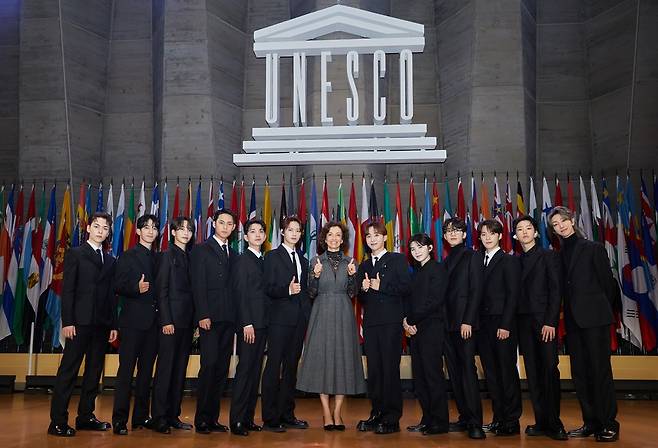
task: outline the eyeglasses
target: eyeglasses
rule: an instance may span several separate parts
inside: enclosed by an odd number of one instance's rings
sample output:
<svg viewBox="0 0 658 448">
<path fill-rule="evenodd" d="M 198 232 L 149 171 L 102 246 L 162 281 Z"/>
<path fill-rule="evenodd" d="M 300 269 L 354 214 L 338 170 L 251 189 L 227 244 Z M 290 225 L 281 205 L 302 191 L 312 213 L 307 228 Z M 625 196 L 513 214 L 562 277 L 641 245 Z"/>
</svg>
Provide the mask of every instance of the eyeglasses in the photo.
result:
<svg viewBox="0 0 658 448">
<path fill-rule="evenodd" d="M 451 234 L 463 232 L 463 230 L 453 228 L 449 228 L 443 233 L 447 234 Z"/>
</svg>

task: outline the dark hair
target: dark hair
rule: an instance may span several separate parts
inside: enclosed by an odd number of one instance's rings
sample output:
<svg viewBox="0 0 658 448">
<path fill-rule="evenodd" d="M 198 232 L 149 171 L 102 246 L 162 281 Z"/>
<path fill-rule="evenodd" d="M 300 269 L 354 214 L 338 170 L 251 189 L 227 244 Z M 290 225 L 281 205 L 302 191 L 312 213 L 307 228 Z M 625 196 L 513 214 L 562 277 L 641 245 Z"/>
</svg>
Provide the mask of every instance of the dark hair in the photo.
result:
<svg viewBox="0 0 658 448">
<path fill-rule="evenodd" d="M 442 226 L 443 233 L 446 233 L 449 227 L 452 227 L 453 229 L 465 232 L 467 231 L 467 226 L 463 219 L 456 217 L 454 217 L 449 219 L 445 220 Z"/>
<path fill-rule="evenodd" d="M 112 225 L 113 221 L 112 217 L 109 213 L 103 212 L 96 212 L 91 215 L 91 216 L 88 221 L 89 226 L 94 220 L 99 219 L 104 219 L 109 227 L 110 227 L 110 232 L 112 229 Z"/>
<path fill-rule="evenodd" d="M 432 246 L 432 250 L 429 253 L 431 259 L 435 258 L 434 257 L 434 250 L 435 246 L 433 241 L 430 236 L 424 233 L 417 233 L 410 238 L 409 243 L 409 250 L 411 253 L 411 242 L 415 242 L 421 246 Z M 415 266 L 419 266 L 421 264 L 411 256 L 411 261 Z"/>
<path fill-rule="evenodd" d="M 368 229 L 373 228 L 374 228 L 376 232 L 382 235 L 387 236 L 387 230 L 385 225 L 383 221 L 377 218 L 370 218 L 372 219 L 368 220 L 364 228 L 364 229 L 367 234 Z"/>
<path fill-rule="evenodd" d="M 480 235 L 485 227 L 488 231 L 502 235 L 503 233 L 503 228 L 502 224 L 498 221 L 494 219 L 488 219 L 483 221 L 478 224 L 477 231 L 478 235 Z"/>
<path fill-rule="evenodd" d="M 290 215 L 285 218 L 284 219 L 281 224 L 281 232 L 284 232 L 287 227 L 293 222 L 297 222 L 299 225 L 302 232 L 303 234 L 304 227 L 301 220 L 298 216 L 294 215 Z"/>
<path fill-rule="evenodd" d="M 263 220 L 255 218 L 254 218 L 247 220 L 244 226 L 244 230 L 245 234 L 247 233 L 252 225 L 260 225 L 265 233 L 267 230 L 265 223 Z"/>
<path fill-rule="evenodd" d="M 136 224 L 136 229 L 141 229 L 146 225 L 149 220 L 153 222 L 156 228 L 159 230 L 160 223 L 158 217 L 152 214 L 145 214 L 143 215 L 137 219 Z"/>
<path fill-rule="evenodd" d="M 574 231 L 577 236 L 582 238 L 584 235 L 583 231 L 576 225 L 576 216 L 575 212 L 568 208 L 563 206 L 557 206 L 552 209 L 547 218 L 547 224 L 550 234 L 558 237 L 559 238 L 563 238 L 555 231 L 551 222 L 553 217 L 559 215 L 564 218 L 574 221 Z"/>
<path fill-rule="evenodd" d="M 213 215 L 213 222 L 217 221 L 220 215 L 225 214 L 231 216 L 232 220 L 235 225 L 237 223 L 237 219 L 236 215 L 234 211 L 230 209 L 222 208 L 224 209 L 217 209 Z"/>
<path fill-rule="evenodd" d="M 195 221 L 188 217 L 184 216 L 179 216 L 177 217 L 172 219 L 171 228 L 171 229 L 175 231 L 181 229 L 184 225 L 185 222 L 187 222 L 187 226 L 193 234 L 195 231 Z"/>
<path fill-rule="evenodd" d="M 324 225 L 321 230 L 318 239 L 318 254 L 324 253 L 327 249 L 326 238 L 331 228 L 336 227 L 340 228 L 342 233 L 342 237 L 343 241 L 340 247 L 341 252 L 345 252 L 349 247 L 349 235 L 348 230 L 345 225 L 340 222 L 332 221 Z"/>
<path fill-rule="evenodd" d="M 524 221 L 528 221 L 533 227 L 535 231 L 538 231 L 538 226 L 537 222 L 534 217 L 533 217 L 529 215 L 525 215 L 515 218 L 512 223 L 512 227 L 511 232 L 515 232 L 518 224 Z"/>
</svg>

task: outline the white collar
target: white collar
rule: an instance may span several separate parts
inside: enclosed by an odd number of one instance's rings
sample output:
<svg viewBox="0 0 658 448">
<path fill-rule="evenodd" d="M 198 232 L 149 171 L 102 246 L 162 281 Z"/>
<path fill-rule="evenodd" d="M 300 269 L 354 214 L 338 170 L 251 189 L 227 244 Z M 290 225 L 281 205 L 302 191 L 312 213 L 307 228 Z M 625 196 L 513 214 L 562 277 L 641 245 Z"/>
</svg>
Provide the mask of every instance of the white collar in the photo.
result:
<svg viewBox="0 0 658 448">
<path fill-rule="evenodd" d="M 387 252 L 386 248 L 382 249 L 378 254 L 372 254 L 372 257 L 374 258 L 376 257 L 379 261 Z"/>
<path fill-rule="evenodd" d="M 228 241 L 223 241 L 215 234 L 213 234 L 213 238 L 217 241 L 220 246 L 226 245 L 228 249 Z"/>
<path fill-rule="evenodd" d="M 262 252 L 258 251 L 255 250 L 250 247 L 246 248 L 251 251 L 257 258 L 260 258 L 262 256 Z"/>
<path fill-rule="evenodd" d="M 500 246 L 499 246 L 494 249 L 490 251 L 486 251 L 485 253 L 489 258 L 490 261 L 496 253 L 500 250 L 501 250 Z"/>
</svg>

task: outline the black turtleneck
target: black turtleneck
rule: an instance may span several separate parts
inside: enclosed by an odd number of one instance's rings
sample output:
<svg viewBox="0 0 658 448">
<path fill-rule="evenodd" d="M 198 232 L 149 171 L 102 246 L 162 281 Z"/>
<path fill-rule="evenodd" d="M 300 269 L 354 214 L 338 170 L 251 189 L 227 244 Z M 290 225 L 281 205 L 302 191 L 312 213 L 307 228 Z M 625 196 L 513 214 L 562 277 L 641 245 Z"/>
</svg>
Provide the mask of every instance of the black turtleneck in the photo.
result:
<svg viewBox="0 0 658 448">
<path fill-rule="evenodd" d="M 571 258 L 573 254 L 574 249 L 579 239 L 576 233 L 575 233 L 570 236 L 566 238 L 562 239 L 562 254 L 566 267 L 570 266 L 571 262 Z"/>
</svg>

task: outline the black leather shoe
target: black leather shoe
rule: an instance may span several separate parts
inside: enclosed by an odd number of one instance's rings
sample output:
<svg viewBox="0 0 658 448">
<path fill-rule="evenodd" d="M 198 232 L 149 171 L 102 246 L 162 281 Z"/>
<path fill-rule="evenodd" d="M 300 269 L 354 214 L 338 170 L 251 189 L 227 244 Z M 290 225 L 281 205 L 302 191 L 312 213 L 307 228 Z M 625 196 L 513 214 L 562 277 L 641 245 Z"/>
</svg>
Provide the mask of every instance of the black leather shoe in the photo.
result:
<svg viewBox="0 0 658 448">
<path fill-rule="evenodd" d="M 450 422 L 449 425 L 449 432 L 463 432 L 467 430 L 467 425 L 465 422 L 459 421 L 455 421 L 457 422 Z"/>
<path fill-rule="evenodd" d="M 525 429 L 525 434 L 532 437 L 545 435 L 545 431 L 540 427 L 536 424 L 534 425 L 528 425 Z"/>
<path fill-rule="evenodd" d="M 248 436 L 249 433 L 246 427 L 247 426 L 240 422 L 238 422 L 231 425 L 230 430 L 232 434 L 242 436 Z"/>
<path fill-rule="evenodd" d="M 210 434 L 211 432 L 210 428 L 207 423 L 203 422 L 199 422 L 201 423 L 195 423 L 195 432 L 201 434 Z"/>
<path fill-rule="evenodd" d="M 262 429 L 264 431 L 279 433 L 283 433 L 286 432 L 286 429 L 282 424 L 278 423 L 267 423 L 267 422 L 263 424 Z"/>
<path fill-rule="evenodd" d="M 395 433 L 400 431 L 399 424 L 397 423 L 379 423 L 375 429 L 375 431 L 374 429 L 375 434 L 390 434 Z"/>
<path fill-rule="evenodd" d="M 128 433 L 127 426 L 125 423 L 121 422 L 114 422 L 113 425 L 113 430 L 114 434 L 119 435 L 127 435 Z"/>
<path fill-rule="evenodd" d="M 588 426 L 584 425 L 579 428 L 569 431 L 568 432 L 568 436 L 572 438 L 585 438 L 590 436 L 594 434 L 594 430 Z"/>
<path fill-rule="evenodd" d="M 96 417 L 91 417 L 91 418 L 83 420 L 76 418 L 76 430 L 104 431 L 111 429 L 111 424 L 108 422 L 99 421 Z"/>
<path fill-rule="evenodd" d="M 511 436 L 520 434 L 520 426 L 518 422 L 510 423 L 501 425 L 496 429 L 495 434 L 497 436 Z"/>
<path fill-rule="evenodd" d="M 262 431 L 262 427 L 256 424 L 252 421 L 245 424 L 246 428 L 249 431 L 258 432 Z"/>
<path fill-rule="evenodd" d="M 334 424 L 333 426 L 333 430 L 338 431 L 345 431 L 346 428 L 344 424 Z"/>
<path fill-rule="evenodd" d="M 152 425 L 154 431 L 163 434 L 169 434 L 172 432 L 168 423 L 163 421 L 164 422 L 160 422 L 157 424 Z"/>
<path fill-rule="evenodd" d="M 153 429 L 154 427 L 154 423 L 153 419 L 149 418 L 145 418 L 147 419 L 139 420 L 134 420 L 131 425 L 133 430 L 142 429 Z"/>
<path fill-rule="evenodd" d="M 371 431 L 375 430 L 376 426 L 380 423 L 381 415 L 380 413 L 371 414 L 371 415 L 368 419 L 364 420 L 360 420 L 357 425 L 357 430 L 361 432 Z"/>
<path fill-rule="evenodd" d="M 448 425 L 431 425 L 426 428 L 422 433 L 423 435 L 427 435 L 444 434 L 449 432 L 449 428 Z"/>
<path fill-rule="evenodd" d="M 429 426 L 423 423 L 418 423 L 420 424 L 413 425 L 406 427 L 406 430 L 409 432 L 422 432 Z"/>
<path fill-rule="evenodd" d="M 467 431 L 468 437 L 472 439 L 485 439 L 486 435 L 482 427 L 476 426 L 472 426 L 467 429 Z"/>
<path fill-rule="evenodd" d="M 178 418 L 176 418 L 176 419 L 169 422 L 169 426 L 175 429 L 186 430 L 192 430 L 194 426 L 190 424 L 182 421 Z"/>
<path fill-rule="evenodd" d="M 68 424 L 58 425 L 51 423 L 48 428 L 47 433 L 51 435 L 62 437 L 71 437 L 75 436 L 76 431 L 71 427 Z"/>
<path fill-rule="evenodd" d="M 501 426 L 501 422 L 492 421 L 491 423 L 483 425 L 482 428 L 484 432 L 495 433 L 496 430 Z"/>
<path fill-rule="evenodd" d="M 335 429 L 335 425 L 331 424 L 327 424 L 323 425 L 323 430 L 326 431 L 333 431 Z"/>
<path fill-rule="evenodd" d="M 307 429 L 309 426 L 308 422 L 303 420 L 298 419 L 295 417 L 291 417 L 293 418 L 281 420 L 283 421 L 280 422 L 287 428 L 298 429 Z"/>
<path fill-rule="evenodd" d="M 208 427 L 211 432 L 220 432 L 225 433 L 229 431 L 228 427 L 218 422 L 214 422 L 210 424 L 209 423 Z"/>
<path fill-rule="evenodd" d="M 604 429 L 597 433 L 595 437 L 597 442 L 613 442 L 619 440 L 619 429 L 616 430 L 608 428 L 604 428 Z"/>
<path fill-rule="evenodd" d="M 545 435 L 553 440 L 564 441 L 569 439 L 569 437 L 567 433 L 564 429 L 565 428 L 561 428 L 556 431 L 551 431 L 549 430 L 545 431 Z"/>
</svg>

